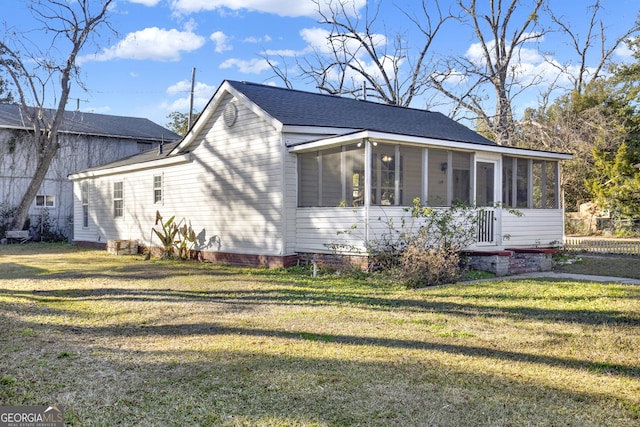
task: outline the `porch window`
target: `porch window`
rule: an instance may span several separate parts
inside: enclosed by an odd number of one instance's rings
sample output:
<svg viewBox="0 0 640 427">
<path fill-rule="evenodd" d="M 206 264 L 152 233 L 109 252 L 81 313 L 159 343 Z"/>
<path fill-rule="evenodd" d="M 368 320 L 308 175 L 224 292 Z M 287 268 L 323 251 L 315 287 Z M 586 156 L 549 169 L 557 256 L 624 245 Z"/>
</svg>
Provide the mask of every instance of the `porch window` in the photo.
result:
<svg viewBox="0 0 640 427">
<path fill-rule="evenodd" d="M 123 181 L 117 181 L 113 183 L 113 209 L 115 218 L 123 217 L 124 211 L 123 185 Z"/>
<path fill-rule="evenodd" d="M 299 207 L 326 206 L 359 206 L 364 204 L 364 171 L 365 167 L 364 160 L 364 149 L 363 144 L 355 144 L 347 146 L 339 147 L 307 153 L 298 154 L 299 182 Z"/>
<path fill-rule="evenodd" d="M 371 159 L 369 165 L 365 165 L 365 142 L 298 154 L 298 206 L 303 207 L 326 206 L 363 206 L 365 198 L 365 169 L 370 170 L 370 205 L 389 206 L 409 206 L 416 197 L 425 200 L 429 206 L 449 206 L 453 203 L 471 203 L 473 157 L 471 153 L 429 148 L 378 143 L 371 143 Z"/>
<path fill-rule="evenodd" d="M 89 224 L 89 186 L 87 181 L 83 181 L 81 184 L 81 194 L 82 216 L 82 228 L 88 228 Z"/>
<path fill-rule="evenodd" d="M 516 162 L 516 208 L 525 208 L 529 207 L 529 160 L 527 159 L 518 158 Z"/>
<path fill-rule="evenodd" d="M 502 172 L 503 176 L 503 203 L 507 206 L 519 208 L 544 209 L 555 209 L 559 208 L 558 191 L 558 161 L 553 161 L 510 157 L 504 156 Z"/>
<path fill-rule="evenodd" d="M 427 206 L 450 206 L 457 203 L 469 204 L 471 197 L 471 169 L 472 156 L 470 153 L 429 148 L 428 151 L 428 169 Z"/>
<path fill-rule="evenodd" d="M 428 149 L 428 164 L 427 169 L 428 171 L 427 206 L 448 206 L 447 188 L 448 184 L 449 166 L 448 151 L 439 149 Z"/>
<path fill-rule="evenodd" d="M 451 158 L 453 171 L 452 180 L 452 187 L 453 191 L 452 198 L 452 204 L 470 204 L 471 180 L 471 162 L 472 158 L 470 153 L 452 151 L 451 154 Z"/>
</svg>

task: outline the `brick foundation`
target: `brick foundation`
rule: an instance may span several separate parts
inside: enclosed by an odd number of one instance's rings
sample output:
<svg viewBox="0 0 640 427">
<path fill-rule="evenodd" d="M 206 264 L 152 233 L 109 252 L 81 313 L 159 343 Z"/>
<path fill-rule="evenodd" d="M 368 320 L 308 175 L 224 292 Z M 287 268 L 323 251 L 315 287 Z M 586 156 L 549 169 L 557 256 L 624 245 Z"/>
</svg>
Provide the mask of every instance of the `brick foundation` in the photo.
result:
<svg viewBox="0 0 640 427">
<path fill-rule="evenodd" d="M 297 258 L 297 262 L 301 265 L 311 265 L 315 262 L 316 265 L 322 268 L 348 269 L 367 270 L 369 267 L 369 262 L 368 257 L 364 256 L 341 255 L 337 254 L 311 253 L 298 253 Z"/>
<path fill-rule="evenodd" d="M 468 265 L 473 269 L 490 272 L 500 276 L 542 271 L 550 271 L 552 268 L 552 257 L 556 250 L 552 249 L 522 248 L 516 248 L 514 249 L 506 249 L 502 251 L 478 251 L 466 252 L 468 259 Z"/>
</svg>

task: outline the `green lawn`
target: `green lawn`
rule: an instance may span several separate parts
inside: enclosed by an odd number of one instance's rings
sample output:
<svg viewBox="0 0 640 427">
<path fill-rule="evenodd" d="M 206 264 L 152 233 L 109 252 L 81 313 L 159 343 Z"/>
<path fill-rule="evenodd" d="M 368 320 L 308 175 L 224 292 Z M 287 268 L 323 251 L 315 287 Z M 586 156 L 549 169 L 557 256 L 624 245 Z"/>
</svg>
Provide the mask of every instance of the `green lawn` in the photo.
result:
<svg viewBox="0 0 640 427">
<path fill-rule="evenodd" d="M 117 256 L 63 245 L 0 245 L 0 405 L 59 404 L 65 408 L 68 425 L 99 426 L 127 425 L 154 426 L 198 425 L 253 426 L 635 426 L 640 424 L 640 286 L 544 280 L 494 281 L 411 290 L 376 280 L 329 276 L 311 278 L 307 272 L 232 268 L 206 264 L 148 261 L 136 256 Z"/>
<path fill-rule="evenodd" d="M 640 256 L 621 256 L 601 255 L 579 254 L 567 254 L 565 261 L 570 259 L 571 263 L 556 267 L 556 270 L 561 272 L 583 274 L 613 276 L 640 279 Z"/>
</svg>

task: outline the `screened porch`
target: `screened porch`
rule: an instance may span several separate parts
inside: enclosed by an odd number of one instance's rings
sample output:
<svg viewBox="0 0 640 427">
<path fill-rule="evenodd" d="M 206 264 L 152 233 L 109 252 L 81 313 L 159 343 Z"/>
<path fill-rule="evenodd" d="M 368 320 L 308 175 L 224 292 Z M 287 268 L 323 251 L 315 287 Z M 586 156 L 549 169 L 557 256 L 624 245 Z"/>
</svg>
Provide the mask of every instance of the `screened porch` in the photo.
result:
<svg viewBox="0 0 640 427">
<path fill-rule="evenodd" d="M 476 247 L 526 246 L 544 244 L 562 238 L 562 211 L 560 207 L 560 180 L 559 159 L 541 152 L 535 152 L 539 156 L 525 156 L 524 150 L 491 147 L 482 151 L 469 144 L 452 144 L 452 148 L 440 145 L 414 144 L 371 139 L 363 139 L 324 147 L 296 147 L 298 174 L 298 207 L 296 215 L 297 251 L 326 251 L 326 243 L 341 242 L 353 248 L 364 247 L 364 243 L 383 231 L 380 218 L 408 219 L 404 207 L 412 206 L 414 199 L 419 198 L 422 205 L 436 208 L 462 204 L 477 206 L 479 218 Z M 516 209 L 522 216 L 514 215 L 510 208 Z M 349 233 L 337 233 L 351 229 Z"/>
</svg>

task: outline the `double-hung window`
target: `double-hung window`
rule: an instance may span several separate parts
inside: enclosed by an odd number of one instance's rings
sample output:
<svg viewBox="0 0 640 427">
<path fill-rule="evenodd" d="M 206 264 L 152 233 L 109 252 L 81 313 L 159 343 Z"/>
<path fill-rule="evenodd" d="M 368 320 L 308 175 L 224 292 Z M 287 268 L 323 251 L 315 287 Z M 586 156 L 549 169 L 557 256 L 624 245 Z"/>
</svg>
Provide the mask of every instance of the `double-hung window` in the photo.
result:
<svg viewBox="0 0 640 427">
<path fill-rule="evenodd" d="M 117 218 L 123 217 L 124 213 L 124 192 L 123 181 L 117 181 L 113 183 L 113 205 L 114 217 Z"/>
<path fill-rule="evenodd" d="M 87 181 L 83 181 L 81 185 L 81 193 L 82 215 L 82 228 L 88 228 L 89 224 L 89 186 Z"/>
<path fill-rule="evenodd" d="M 163 176 L 161 175 L 154 175 L 153 178 L 153 185 L 154 203 L 162 203 L 163 201 Z"/>
</svg>

